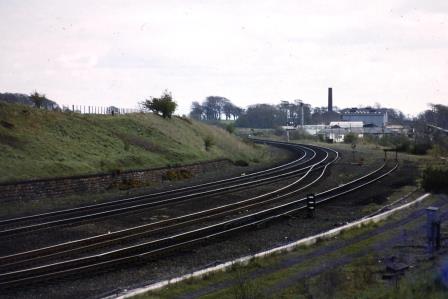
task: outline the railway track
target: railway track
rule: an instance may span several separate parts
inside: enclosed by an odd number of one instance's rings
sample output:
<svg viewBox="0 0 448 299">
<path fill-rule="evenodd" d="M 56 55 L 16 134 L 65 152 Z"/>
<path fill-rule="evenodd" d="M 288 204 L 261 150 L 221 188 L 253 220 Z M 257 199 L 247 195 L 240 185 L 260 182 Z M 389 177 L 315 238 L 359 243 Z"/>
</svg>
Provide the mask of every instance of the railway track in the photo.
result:
<svg viewBox="0 0 448 299">
<path fill-rule="evenodd" d="M 2 271 L 18 266 L 23 265 L 36 260 L 43 260 L 42 257 L 55 256 L 59 256 L 64 254 L 82 251 L 91 248 L 95 248 L 123 241 L 123 239 L 130 239 L 153 233 L 158 230 L 167 230 L 193 224 L 208 219 L 214 219 L 240 210 L 262 205 L 273 201 L 273 196 L 278 196 L 279 193 L 295 186 L 310 174 L 311 172 L 328 165 L 323 162 L 330 157 L 327 151 L 321 151 L 318 155 L 313 148 L 294 145 L 294 147 L 299 147 L 304 154 L 297 159 L 301 167 L 298 169 L 291 170 L 293 163 L 289 163 L 287 175 L 301 175 L 298 179 L 291 184 L 279 189 L 260 196 L 239 202 L 200 212 L 187 215 L 166 221 L 151 223 L 145 226 L 141 226 L 106 235 L 102 235 L 39 249 L 2 258 L 0 262 Z M 286 144 L 271 142 L 279 146 L 291 146 Z M 285 173 L 280 174 L 275 174 L 275 177 L 284 177 Z M 337 159 L 337 153 L 333 151 L 335 154 L 331 162 Z M 303 161 L 307 153 L 309 157 L 308 161 Z M 267 179 L 264 177 L 257 180 L 258 181 Z M 285 167 L 276 167 L 281 168 L 285 169 Z M 268 199 L 269 195 L 272 198 Z"/>
<path fill-rule="evenodd" d="M 280 200 L 286 196 L 280 197 L 281 192 L 294 188 L 294 192 L 296 193 L 315 183 L 322 177 L 326 167 L 317 163 L 309 169 L 306 174 L 300 177 L 290 184 L 276 190 L 257 196 L 237 202 L 169 219 L 135 227 L 111 233 L 61 244 L 19 254 L 4 257 L 0 257 L 0 270 L 22 263 L 26 263 L 47 257 L 52 257 L 75 253 L 86 250 L 90 248 L 97 248 L 116 244 L 154 234 L 161 231 L 166 232 L 204 221 L 209 221 L 242 211 L 257 208 Z M 316 179 L 314 179 L 309 183 L 297 188 L 299 183 L 303 181 L 314 168 L 321 170 Z M 332 163 L 339 157 L 335 151 L 334 156 L 328 163 Z"/>
<path fill-rule="evenodd" d="M 120 231 L 110 234 L 83 239 L 7 256 L 0 258 L 0 287 L 5 288 L 63 276 L 112 267 L 122 264 L 137 263 L 158 258 L 176 250 L 181 249 L 227 236 L 297 213 L 306 208 L 305 198 L 294 198 L 299 192 L 317 182 L 323 177 L 329 165 L 338 158 L 338 154 L 334 152 L 334 156 L 330 157 L 330 149 L 320 149 L 326 153 L 325 159 L 307 167 L 304 173 L 292 183 L 274 191 L 238 202 L 186 215 Z M 398 163 L 391 166 L 385 162 L 380 168 L 345 184 L 316 194 L 317 203 L 321 205 L 330 200 L 362 188 L 385 177 L 398 167 Z M 185 231 L 138 244 L 83 257 L 60 261 L 46 262 L 49 258 L 65 257 L 101 247 L 105 247 L 131 239 L 153 234 L 164 231 L 169 232 L 173 229 L 184 229 Z M 243 210 L 257 208 L 289 198 L 293 198 L 288 202 L 259 210 L 250 214 L 188 230 L 188 226 L 212 219 L 216 219 Z M 316 177 L 303 185 L 299 185 L 312 172 L 316 172 Z"/>
<path fill-rule="evenodd" d="M 108 202 L 88 205 L 79 207 L 26 216 L 7 219 L 0 219 L 0 226 L 36 220 L 47 219 L 64 215 L 68 215 L 78 213 L 86 213 L 108 207 L 117 207 L 123 205 L 140 202 L 144 200 L 152 199 L 164 196 L 200 190 L 209 187 L 213 187 L 232 182 L 239 182 L 275 173 L 298 166 L 306 162 L 312 152 L 305 150 L 299 146 L 291 147 L 286 147 L 279 143 L 277 146 L 293 152 L 297 155 L 294 160 L 278 166 L 244 175 L 195 185 L 158 192 L 116 200 Z"/>
<path fill-rule="evenodd" d="M 188 187 L 118 200 L 110 202 L 52 212 L 4 220 L 0 220 L 0 237 L 18 235 L 16 234 L 61 226 L 71 225 L 94 220 L 102 219 L 114 216 L 132 213 L 146 209 L 174 204 L 200 197 L 239 190 L 261 184 L 269 183 L 306 173 L 308 169 L 318 163 L 322 163 L 327 157 L 320 152 L 318 153 L 312 148 L 299 145 L 290 145 L 289 150 L 294 151 L 298 154 L 297 159 L 283 165 L 246 175 Z M 276 142 L 264 142 L 281 147 L 287 147 L 287 144 Z"/>
</svg>

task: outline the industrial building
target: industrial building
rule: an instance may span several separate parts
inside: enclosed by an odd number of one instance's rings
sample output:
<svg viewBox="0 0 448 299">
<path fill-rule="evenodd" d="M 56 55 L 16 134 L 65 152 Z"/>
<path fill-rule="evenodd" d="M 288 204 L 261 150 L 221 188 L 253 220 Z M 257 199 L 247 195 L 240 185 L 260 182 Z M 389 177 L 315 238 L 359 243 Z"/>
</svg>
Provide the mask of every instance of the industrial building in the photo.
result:
<svg viewBox="0 0 448 299">
<path fill-rule="evenodd" d="M 331 140 L 334 142 L 344 142 L 345 136 L 349 133 L 354 133 L 357 137 L 362 138 L 363 136 L 363 122 L 350 122 L 338 121 L 336 122 L 331 122 L 329 126 L 317 133 L 324 136 L 324 139 Z"/>
<path fill-rule="evenodd" d="M 367 108 L 354 108 L 346 109 L 342 111 L 341 116 L 342 120 L 351 122 L 356 121 L 363 122 L 365 127 L 384 127 L 387 125 L 388 121 L 387 111 L 377 110 L 369 107 Z"/>
<path fill-rule="evenodd" d="M 322 119 L 319 120 L 319 123 L 324 124 L 328 124 L 333 121 L 337 121 L 341 120 L 340 114 L 337 112 L 333 110 L 333 94 L 332 89 L 330 86 L 328 89 L 328 102 L 327 111 L 325 112 L 321 115 Z"/>
<path fill-rule="evenodd" d="M 335 122 L 332 122 L 328 125 L 309 125 L 301 126 L 300 128 L 306 131 L 308 134 L 316 136 L 322 136 L 326 140 L 331 140 L 334 142 L 343 142 L 347 134 L 351 133 L 355 134 L 358 138 L 362 138 L 366 135 L 369 135 L 381 137 L 388 134 L 393 134 L 393 131 L 386 127 L 380 127 L 374 126 L 367 124 L 366 126 L 363 122 L 357 121 L 353 122 L 343 121 L 339 121 Z M 294 128 L 290 128 L 291 131 Z"/>
<path fill-rule="evenodd" d="M 398 133 L 402 128 L 388 126 L 388 117 L 386 109 L 375 109 L 370 107 L 364 108 L 351 108 L 340 111 L 340 113 L 333 111 L 333 91 L 331 87 L 328 90 L 328 103 L 327 110 L 319 121 L 322 124 L 306 125 L 302 125 L 295 127 L 284 127 L 285 130 L 294 130 L 299 128 L 311 135 L 320 136 L 327 140 L 331 140 L 334 142 L 343 142 L 346 135 L 350 133 L 355 134 L 358 138 L 362 138 L 366 135 L 381 137 L 388 134 Z"/>
</svg>

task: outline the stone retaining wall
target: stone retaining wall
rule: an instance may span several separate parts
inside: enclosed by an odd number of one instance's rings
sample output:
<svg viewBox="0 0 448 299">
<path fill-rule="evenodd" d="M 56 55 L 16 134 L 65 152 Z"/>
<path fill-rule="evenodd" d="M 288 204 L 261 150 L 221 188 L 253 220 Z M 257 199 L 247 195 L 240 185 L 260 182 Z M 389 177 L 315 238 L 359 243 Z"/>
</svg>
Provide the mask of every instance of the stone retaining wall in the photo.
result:
<svg viewBox="0 0 448 299">
<path fill-rule="evenodd" d="M 127 171 L 116 173 L 103 173 L 91 175 L 66 177 L 35 180 L 22 181 L 11 183 L 0 183 L 0 202 L 15 200 L 35 199 L 52 197 L 53 198 L 82 193 L 98 193 L 115 188 L 126 189 L 134 187 L 138 187 L 147 186 L 160 183 L 164 180 L 170 179 L 185 178 L 191 176 L 195 176 L 203 172 L 218 171 L 224 167 L 228 167 L 232 162 L 229 160 L 224 159 L 212 161 L 192 164 L 178 167 L 146 169 Z"/>
</svg>

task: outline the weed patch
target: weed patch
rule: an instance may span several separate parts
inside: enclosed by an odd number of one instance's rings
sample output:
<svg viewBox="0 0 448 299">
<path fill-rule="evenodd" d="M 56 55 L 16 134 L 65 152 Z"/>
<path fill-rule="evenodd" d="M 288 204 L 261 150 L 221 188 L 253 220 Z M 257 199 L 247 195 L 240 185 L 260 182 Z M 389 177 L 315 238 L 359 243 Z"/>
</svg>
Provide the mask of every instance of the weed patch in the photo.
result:
<svg viewBox="0 0 448 299">
<path fill-rule="evenodd" d="M 188 179 L 192 177 L 193 177 L 193 175 L 189 170 L 185 169 L 181 169 L 179 170 L 170 170 L 165 173 L 162 177 L 163 180 L 175 181 L 178 180 Z"/>
</svg>

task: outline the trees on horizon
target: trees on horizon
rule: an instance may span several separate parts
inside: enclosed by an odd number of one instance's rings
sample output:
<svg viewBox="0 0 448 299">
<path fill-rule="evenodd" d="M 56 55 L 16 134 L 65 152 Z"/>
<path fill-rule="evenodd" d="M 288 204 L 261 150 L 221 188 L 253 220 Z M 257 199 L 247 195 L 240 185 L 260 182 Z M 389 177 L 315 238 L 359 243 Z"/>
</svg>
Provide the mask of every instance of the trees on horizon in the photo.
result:
<svg viewBox="0 0 448 299">
<path fill-rule="evenodd" d="M 309 104 L 296 100 L 292 102 L 282 101 L 278 105 L 268 104 L 257 104 L 251 105 L 245 110 L 235 105 L 228 98 L 217 96 L 209 96 L 201 103 L 197 101 L 193 102 L 191 106 L 190 117 L 199 120 L 211 121 L 220 120 L 224 117 L 227 120 L 232 119 L 236 120 L 235 126 L 240 127 L 265 128 L 274 128 L 279 126 L 290 125 L 294 126 L 302 124 L 302 116 L 304 124 L 320 124 L 327 123 L 345 111 L 351 108 L 341 109 L 334 107 L 332 112 L 328 112 L 327 107 L 313 107 Z M 443 128 L 448 128 L 448 107 L 440 104 L 431 104 L 429 109 L 423 112 L 416 119 L 407 118 L 402 111 L 396 109 L 381 107 L 378 103 L 374 109 L 386 112 L 388 113 L 388 119 L 390 124 L 408 125 L 415 126 L 418 120 L 435 124 Z"/>
<path fill-rule="evenodd" d="M 291 102 L 285 101 L 281 101 L 279 105 L 263 104 L 257 104 L 249 106 L 247 110 L 240 116 L 236 122 L 236 126 L 242 127 L 265 128 L 273 128 L 286 125 L 295 126 L 302 123 L 302 116 L 303 118 L 303 123 L 309 124 L 311 120 L 311 105 L 298 101 Z"/>
<path fill-rule="evenodd" d="M 243 109 L 235 105 L 228 99 L 224 97 L 216 96 L 208 96 L 202 103 L 202 104 L 196 101 L 193 102 L 191 108 L 190 116 L 195 119 L 200 120 L 212 121 L 216 120 L 220 120 L 224 114 L 225 119 L 229 120 L 233 118 L 234 120 L 238 118 L 242 113 Z"/>
</svg>

